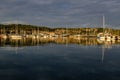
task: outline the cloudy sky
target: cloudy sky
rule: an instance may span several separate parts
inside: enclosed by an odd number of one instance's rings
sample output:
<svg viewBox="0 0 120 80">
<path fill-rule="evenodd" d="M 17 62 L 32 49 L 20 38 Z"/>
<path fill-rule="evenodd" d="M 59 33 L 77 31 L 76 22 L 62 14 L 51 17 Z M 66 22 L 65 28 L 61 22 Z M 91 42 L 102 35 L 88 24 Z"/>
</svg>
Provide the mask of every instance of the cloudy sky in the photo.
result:
<svg viewBox="0 0 120 80">
<path fill-rule="evenodd" d="M 91 26 L 100 26 L 102 23 L 102 16 L 104 13 L 106 21 L 106 25 L 119 27 L 120 25 L 120 0 L 0 0 L 0 23 L 18 23 L 27 24 L 40 25 L 44 25 L 52 27 L 56 27 L 60 26 L 62 27 L 73 26 L 77 27 L 84 26 L 82 27 Z"/>
</svg>

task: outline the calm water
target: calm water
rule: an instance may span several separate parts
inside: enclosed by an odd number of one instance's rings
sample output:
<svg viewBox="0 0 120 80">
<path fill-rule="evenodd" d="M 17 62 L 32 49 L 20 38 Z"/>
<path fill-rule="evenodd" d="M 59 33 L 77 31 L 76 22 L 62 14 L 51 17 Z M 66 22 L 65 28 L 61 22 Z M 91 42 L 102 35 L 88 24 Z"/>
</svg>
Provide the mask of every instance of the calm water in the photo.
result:
<svg viewBox="0 0 120 80">
<path fill-rule="evenodd" d="M 9 42 L 5 42 L 5 44 L 1 44 L 0 51 L 0 80 L 120 80 L 120 49 L 119 45 L 115 44 L 107 46 L 105 45 L 90 45 L 70 44 L 57 44 L 50 42 L 43 45 L 36 45 L 32 46 L 30 45 L 17 47 L 17 46 L 10 45 L 12 44 L 8 41 Z"/>
</svg>

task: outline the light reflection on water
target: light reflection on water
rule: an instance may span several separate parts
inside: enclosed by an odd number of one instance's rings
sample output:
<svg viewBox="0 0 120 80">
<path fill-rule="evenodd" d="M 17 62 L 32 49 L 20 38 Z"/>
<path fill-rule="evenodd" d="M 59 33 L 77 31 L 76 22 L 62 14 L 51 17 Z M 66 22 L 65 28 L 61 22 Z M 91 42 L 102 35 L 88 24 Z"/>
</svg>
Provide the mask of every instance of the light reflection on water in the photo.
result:
<svg viewBox="0 0 120 80">
<path fill-rule="evenodd" d="M 29 40 L 27 41 L 28 43 L 23 42 L 19 43 L 19 41 L 15 40 L 12 41 L 12 43 L 9 39 L 7 42 L 1 43 L 0 52 L 0 79 L 3 80 L 102 80 L 119 80 L 120 78 L 120 66 L 119 62 L 120 60 L 119 55 L 120 57 L 119 44 L 117 43 L 112 44 L 114 43 L 107 44 L 109 43 L 102 44 L 92 40 L 90 41 L 94 43 L 87 43 L 86 41 L 82 40 L 82 42 L 78 44 L 79 43 L 70 43 L 68 40 L 68 44 L 60 44 L 61 39 L 58 44 L 52 41 L 48 42 L 44 41 L 43 43 L 41 42 L 35 42 L 37 41 L 32 42 Z"/>
</svg>

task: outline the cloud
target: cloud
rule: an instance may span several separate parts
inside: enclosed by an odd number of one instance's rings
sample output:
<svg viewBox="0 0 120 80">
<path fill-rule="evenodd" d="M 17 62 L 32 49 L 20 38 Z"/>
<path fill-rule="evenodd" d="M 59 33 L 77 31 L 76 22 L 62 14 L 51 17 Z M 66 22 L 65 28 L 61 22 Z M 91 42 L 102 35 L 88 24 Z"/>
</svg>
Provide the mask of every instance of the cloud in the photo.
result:
<svg viewBox="0 0 120 80">
<path fill-rule="evenodd" d="M 3 24 L 25 24 L 25 22 L 21 21 L 13 20 L 15 21 L 10 21 L 0 22 Z"/>
<path fill-rule="evenodd" d="M 98 0 L 91 0 L 93 1 L 87 0 L 25 0 L 9 0 L 11 1 L 5 0 L 1 0 L 0 7 L 1 11 L 0 13 L 0 17 L 2 22 L 5 21 L 12 21 L 19 20 L 24 22 L 28 22 L 30 24 L 35 24 L 37 25 L 42 24 L 46 25 L 49 24 L 58 25 L 56 24 L 68 25 L 83 24 L 89 23 L 92 24 L 101 24 L 100 20 L 101 20 L 102 15 L 104 14 L 107 19 L 108 17 L 107 23 L 105 24 L 118 25 L 119 25 L 119 23 L 120 17 L 119 19 L 120 13 L 120 9 L 119 11 L 120 5 L 120 1 L 118 0 Z"/>
<path fill-rule="evenodd" d="M 36 4 L 43 5 L 47 4 L 51 4 L 56 0 L 29 0 L 31 3 Z"/>
</svg>

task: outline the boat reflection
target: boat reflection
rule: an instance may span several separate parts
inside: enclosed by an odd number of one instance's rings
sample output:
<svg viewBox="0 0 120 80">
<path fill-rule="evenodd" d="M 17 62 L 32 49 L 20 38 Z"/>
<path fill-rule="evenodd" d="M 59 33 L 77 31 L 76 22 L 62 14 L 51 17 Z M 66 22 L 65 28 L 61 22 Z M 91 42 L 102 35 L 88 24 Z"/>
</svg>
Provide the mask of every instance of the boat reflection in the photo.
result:
<svg viewBox="0 0 120 80">
<path fill-rule="evenodd" d="M 48 44 L 52 44 L 50 43 L 59 45 L 63 44 L 61 45 L 66 45 L 71 47 L 71 45 L 75 45 L 73 46 L 79 45 L 76 47 L 81 47 L 86 48 L 86 47 L 91 49 L 91 46 L 95 48 L 99 48 L 102 50 L 100 51 L 101 55 L 100 62 L 104 63 L 105 51 L 106 48 L 111 48 L 116 47 L 116 44 L 119 48 L 118 44 L 119 46 L 120 42 L 120 41 L 102 41 L 96 38 L 91 37 L 87 38 L 89 37 L 84 37 L 80 38 L 80 37 L 78 38 L 73 38 L 63 37 L 59 38 L 31 38 L 15 39 L 9 39 L 11 38 L 6 39 L 0 38 L 0 48 L 1 50 L 14 51 L 13 54 L 15 51 L 16 55 L 19 51 L 20 50 L 21 52 L 21 48 L 23 51 L 26 47 L 31 46 L 41 46 L 45 45 L 46 46 Z"/>
<path fill-rule="evenodd" d="M 33 38 L 29 38 L 17 39 L 6 39 L 0 38 L 0 46 L 10 46 L 15 47 L 30 46 L 36 46 L 37 45 L 38 46 L 47 44 L 51 43 L 56 44 L 73 44 L 85 46 L 94 46 L 103 45 L 109 47 L 112 45 L 116 44 L 120 44 L 120 42 L 118 41 L 100 41 L 99 39 L 95 38 L 89 38 L 85 37 L 81 38 L 74 38 L 62 37 L 60 38 L 35 38 L 37 39 Z"/>
</svg>

